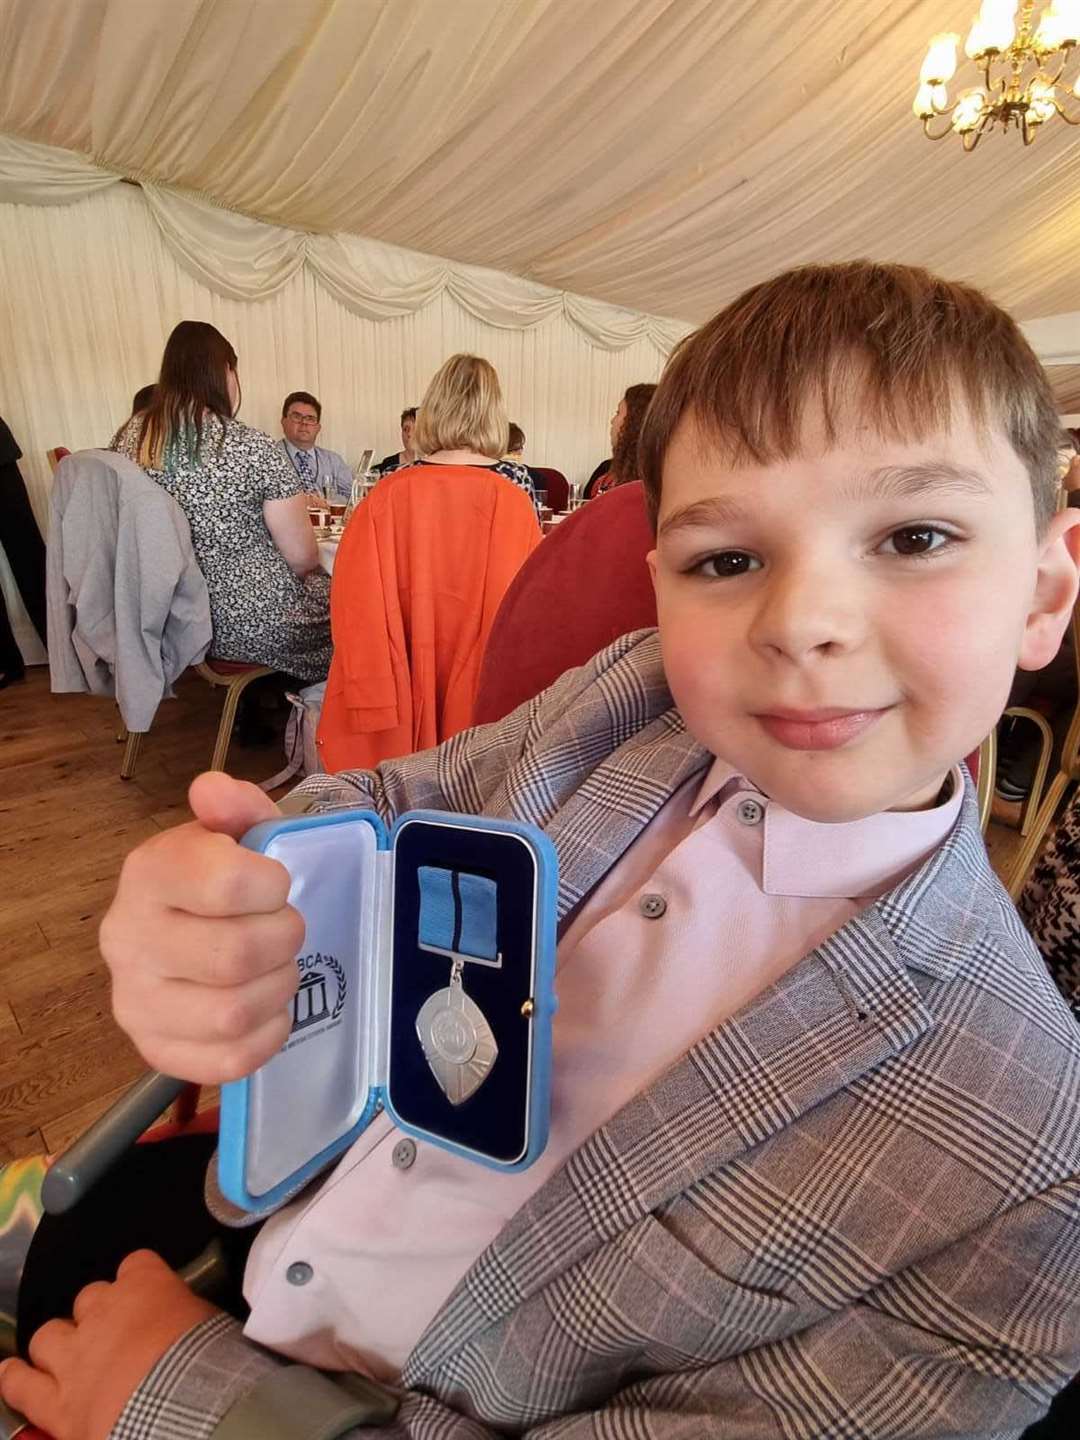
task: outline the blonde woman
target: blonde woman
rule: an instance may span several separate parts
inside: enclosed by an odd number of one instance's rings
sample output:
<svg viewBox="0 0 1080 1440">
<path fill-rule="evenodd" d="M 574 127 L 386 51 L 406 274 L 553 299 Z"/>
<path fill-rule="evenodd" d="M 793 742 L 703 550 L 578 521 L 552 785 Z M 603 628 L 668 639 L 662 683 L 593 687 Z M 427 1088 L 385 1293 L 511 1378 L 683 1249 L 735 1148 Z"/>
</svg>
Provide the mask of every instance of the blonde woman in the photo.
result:
<svg viewBox="0 0 1080 1440">
<path fill-rule="evenodd" d="M 496 370 L 485 358 L 458 353 L 445 362 L 431 382 L 417 414 L 414 443 L 422 458 L 419 464 L 479 467 L 496 472 L 524 490 L 535 503 L 535 492 L 526 466 L 504 458 L 508 443 L 509 425 Z"/>
<path fill-rule="evenodd" d="M 498 462 L 507 446 L 508 424 L 498 378 L 490 363 L 476 356 L 454 355 L 432 380 L 418 413 L 415 442 L 425 459 L 384 478 L 356 511 L 347 528 L 336 559 L 330 610 L 335 647 L 318 735 L 320 757 L 326 771 L 370 768 L 383 760 L 435 745 L 471 724 L 480 666 L 491 625 L 508 586 L 541 537 L 534 508 Z"/>
</svg>

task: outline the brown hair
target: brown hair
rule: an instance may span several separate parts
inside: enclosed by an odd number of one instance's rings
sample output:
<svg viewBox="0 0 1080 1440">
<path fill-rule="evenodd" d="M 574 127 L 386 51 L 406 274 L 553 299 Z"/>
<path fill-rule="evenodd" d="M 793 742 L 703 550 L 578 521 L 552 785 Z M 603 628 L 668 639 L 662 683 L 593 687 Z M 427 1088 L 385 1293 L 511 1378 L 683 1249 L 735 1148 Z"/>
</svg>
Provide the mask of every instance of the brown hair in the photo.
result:
<svg viewBox="0 0 1080 1440">
<path fill-rule="evenodd" d="M 321 422 L 322 407 L 318 399 L 312 393 L 299 391 L 301 392 L 292 392 L 285 398 L 282 408 L 282 418 L 285 418 L 294 402 L 304 404 L 315 410 L 317 420 Z"/>
<path fill-rule="evenodd" d="M 488 360 L 473 355 L 456 354 L 446 361 L 432 380 L 418 410 L 413 440 L 419 453 L 426 455 L 442 450 L 468 449 L 497 460 L 507 452 L 508 423 L 497 373 Z"/>
<path fill-rule="evenodd" d="M 175 327 L 166 343 L 154 399 L 143 415 L 137 455 L 139 464 L 149 468 L 163 469 L 174 456 L 181 461 L 201 458 L 207 411 L 216 418 L 223 436 L 226 422 L 234 413 L 228 392 L 227 371 L 236 368 L 238 358 L 232 346 L 216 328 L 206 322 L 182 321 Z"/>
<path fill-rule="evenodd" d="M 651 400 L 657 389 L 657 385 L 652 383 L 641 383 L 630 386 L 625 392 L 623 399 L 626 409 L 626 415 L 613 448 L 611 471 L 613 477 L 607 488 L 614 488 L 619 485 L 638 480 L 640 476 L 638 449 L 642 426 Z"/>
<path fill-rule="evenodd" d="M 798 268 L 751 288 L 678 346 L 670 358 L 646 418 L 638 453 L 653 525 L 659 509 L 663 461 L 681 417 L 689 411 L 737 462 L 746 459 L 761 463 L 792 456 L 799 447 L 803 408 L 809 401 L 820 403 L 828 442 L 834 443 L 846 396 L 859 393 L 864 415 L 884 434 L 902 431 L 918 439 L 946 425 L 958 398 L 966 403 L 976 426 L 999 425 L 1030 475 L 1037 531 L 1041 534 L 1056 508 L 1056 454 L 1061 426 L 1050 386 L 1040 364 L 1014 320 L 978 290 L 907 265 L 855 261 Z"/>
</svg>

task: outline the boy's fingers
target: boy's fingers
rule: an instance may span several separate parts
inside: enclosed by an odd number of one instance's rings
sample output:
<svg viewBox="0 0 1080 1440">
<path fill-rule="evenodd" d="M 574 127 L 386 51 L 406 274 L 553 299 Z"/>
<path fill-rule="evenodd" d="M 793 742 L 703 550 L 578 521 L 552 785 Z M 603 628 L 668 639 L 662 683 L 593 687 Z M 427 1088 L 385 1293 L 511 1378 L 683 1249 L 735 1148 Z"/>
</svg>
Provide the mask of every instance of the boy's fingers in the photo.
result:
<svg viewBox="0 0 1080 1440">
<path fill-rule="evenodd" d="M 130 988 L 160 1011 L 160 1002 L 152 999 L 150 987 L 173 980 L 214 987 L 235 987 L 283 970 L 290 970 L 304 940 L 304 920 L 293 907 L 287 906 L 270 914 L 252 914 L 214 919 L 173 911 L 153 941 L 151 961 L 149 944 L 143 943 L 137 964 L 124 967 L 124 975 L 115 977 L 122 990 Z"/>
<path fill-rule="evenodd" d="M 257 822 L 280 817 L 276 805 L 259 787 L 249 782 L 234 779 L 223 772 L 209 771 L 201 774 L 190 784 L 188 795 L 189 803 L 196 819 L 207 829 L 238 839 Z"/>
<path fill-rule="evenodd" d="M 21 1359 L 12 1358 L 0 1365 L 0 1398 L 29 1422 L 46 1433 L 55 1434 L 60 1428 L 57 1419 L 58 1399 L 56 1383 L 52 1376 L 35 1369 Z"/>
<path fill-rule="evenodd" d="M 103 1302 L 107 1301 L 112 1291 L 112 1286 L 105 1281 L 96 1281 L 85 1286 L 76 1295 L 72 1309 L 72 1318 L 77 1326 L 84 1324 L 92 1314 L 94 1310 L 99 1308 Z"/>
<path fill-rule="evenodd" d="M 174 908 L 190 913 L 213 917 L 273 912 L 286 905 L 290 882 L 285 866 L 266 856 L 245 849 L 223 833 L 210 833 L 198 822 L 186 824 L 143 843 L 128 855 L 121 871 L 116 904 L 122 901 L 125 912 L 142 911 L 147 901 L 154 907 Z M 143 942 L 156 937 L 145 929 L 145 917 L 140 915 L 140 928 Z"/>
<path fill-rule="evenodd" d="M 292 1026 L 292 1010 L 284 1010 L 240 1041 L 208 1043 L 175 1040 L 171 1037 L 145 1036 L 141 1033 L 134 1037 L 140 1052 L 149 1065 L 162 1072 L 198 1084 L 214 1085 L 243 1078 L 251 1074 L 281 1049 L 288 1037 Z"/>
<path fill-rule="evenodd" d="M 153 1250 L 144 1248 L 130 1253 L 122 1259 L 117 1270 L 117 1280 L 140 1274 L 157 1276 L 174 1273 L 161 1256 Z"/>
<path fill-rule="evenodd" d="M 147 1042 L 154 1038 L 181 1042 L 224 1043 L 239 1042 L 288 1010 L 299 981 L 299 972 L 290 954 L 285 964 L 240 985 L 210 987 L 181 980 L 166 980 L 140 984 L 138 980 L 113 990 L 113 1013 L 121 1028 Z"/>
</svg>

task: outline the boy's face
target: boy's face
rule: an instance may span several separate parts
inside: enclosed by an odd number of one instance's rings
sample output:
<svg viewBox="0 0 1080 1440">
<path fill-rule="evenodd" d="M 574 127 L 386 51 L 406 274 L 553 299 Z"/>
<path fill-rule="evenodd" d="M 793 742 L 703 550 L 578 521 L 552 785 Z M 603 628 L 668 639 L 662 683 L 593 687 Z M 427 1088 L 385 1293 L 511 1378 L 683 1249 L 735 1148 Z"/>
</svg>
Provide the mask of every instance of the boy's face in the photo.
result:
<svg viewBox="0 0 1080 1440">
<path fill-rule="evenodd" d="M 1055 655 L 1077 593 L 1078 511 L 1058 515 L 1041 541 L 1036 539 L 1030 480 L 1004 435 L 977 433 L 964 413 L 943 433 L 917 443 L 882 437 L 855 417 L 830 449 L 819 417 L 807 420 L 800 453 L 792 460 L 733 466 L 687 415 L 677 430 L 665 458 L 656 550 L 651 556 L 665 669 L 672 693 L 691 733 L 788 809 L 818 821 L 848 821 L 887 809 L 932 805 L 951 766 L 978 747 L 1004 708 L 1016 667 L 1039 669 Z"/>
</svg>

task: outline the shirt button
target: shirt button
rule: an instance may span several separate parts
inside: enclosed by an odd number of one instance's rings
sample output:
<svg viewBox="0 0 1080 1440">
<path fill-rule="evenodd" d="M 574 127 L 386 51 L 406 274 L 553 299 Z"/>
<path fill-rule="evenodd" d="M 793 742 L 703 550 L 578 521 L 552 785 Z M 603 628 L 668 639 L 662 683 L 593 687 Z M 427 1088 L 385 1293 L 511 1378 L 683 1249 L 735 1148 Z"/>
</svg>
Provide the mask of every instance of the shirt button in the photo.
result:
<svg viewBox="0 0 1080 1440">
<path fill-rule="evenodd" d="M 666 913 L 667 901 L 661 894 L 645 894 L 639 902 L 639 910 L 644 917 L 650 919 L 656 919 L 661 917 Z"/>
<path fill-rule="evenodd" d="M 296 1286 L 306 1285 L 313 1277 L 313 1267 L 306 1262 L 294 1262 L 287 1267 L 286 1278 L 289 1284 Z"/>
<path fill-rule="evenodd" d="M 736 815 L 739 822 L 747 826 L 755 826 L 761 823 L 765 814 L 765 808 L 757 799 L 747 798 L 740 802 L 736 811 Z"/>
<path fill-rule="evenodd" d="M 392 1162 L 394 1167 L 403 1170 L 410 1169 L 416 1159 L 417 1148 L 414 1141 L 406 1138 L 398 1142 L 395 1146 L 392 1153 Z"/>
</svg>

